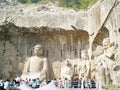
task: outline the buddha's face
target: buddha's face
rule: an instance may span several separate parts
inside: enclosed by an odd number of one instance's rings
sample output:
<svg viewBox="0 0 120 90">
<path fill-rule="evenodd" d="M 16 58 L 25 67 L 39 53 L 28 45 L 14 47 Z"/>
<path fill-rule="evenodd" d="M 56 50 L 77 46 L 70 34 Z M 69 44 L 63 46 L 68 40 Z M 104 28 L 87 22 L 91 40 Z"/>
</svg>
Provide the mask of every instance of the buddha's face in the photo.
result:
<svg viewBox="0 0 120 90">
<path fill-rule="evenodd" d="M 69 66 L 69 61 L 68 60 L 65 62 L 67 66 L 68 64 Z"/>
<path fill-rule="evenodd" d="M 110 47 L 110 39 L 105 39 L 103 42 L 103 47 L 106 48 Z"/>
<path fill-rule="evenodd" d="M 95 52 L 96 56 L 98 56 L 104 53 L 104 51 L 102 47 L 101 46 L 97 46 L 96 50 L 96 54 Z"/>
<path fill-rule="evenodd" d="M 86 59 L 88 59 L 88 55 L 87 51 L 82 51 L 81 55 L 82 59 L 88 60 Z"/>
<path fill-rule="evenodd" d="M 34 54 L 37 55 L 43 55 L 43 49 L 38 47 L 39 48 L 34 48 Z"/>
</svg>

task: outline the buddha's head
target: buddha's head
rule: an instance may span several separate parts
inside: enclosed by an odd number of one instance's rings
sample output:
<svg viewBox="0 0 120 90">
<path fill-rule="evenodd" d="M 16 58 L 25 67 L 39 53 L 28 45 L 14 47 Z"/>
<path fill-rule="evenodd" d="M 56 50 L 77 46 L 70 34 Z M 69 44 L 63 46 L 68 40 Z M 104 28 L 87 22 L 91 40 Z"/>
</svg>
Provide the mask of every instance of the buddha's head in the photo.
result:
<svg viewBox="0 0 120 90">
<path fill-rule="evenodd" d="M 81 54 L 81 58 L 85 60 L 89 60 L 87 59 L 89 58 L 87 50 L 82 50 Z"/>
<path fill-rule="evenodd" d="M 64 63 L 69 67 L 71 67 L 70 59 L 67 59 L 68 60 Z"/>
<path fill-rule="evenodd" d="M 38 44 L 34 46 L 34 55 L 43 55 L 43 49 L 41 45 L 39 44 Z"/>
<path fill-rule="evenodd" d="M 110 39 L 111 38 L 105 38 L 103 41 L 103 48 L 105 49 L 110 47 L 111 46 Z"/>
<path fill-rule="evenodd" d="M 98 56 L 104 53 L 104 51 L 102 47 L 103 46 L 99 46 L 99 44 L 96 49 L 95 56 Z"/>
<path fill-rule="evenodd" d="M 11 60 L 7 60 L 5 63 L 5 64 L 10 65 L 12 64 Z"/>
</svg>

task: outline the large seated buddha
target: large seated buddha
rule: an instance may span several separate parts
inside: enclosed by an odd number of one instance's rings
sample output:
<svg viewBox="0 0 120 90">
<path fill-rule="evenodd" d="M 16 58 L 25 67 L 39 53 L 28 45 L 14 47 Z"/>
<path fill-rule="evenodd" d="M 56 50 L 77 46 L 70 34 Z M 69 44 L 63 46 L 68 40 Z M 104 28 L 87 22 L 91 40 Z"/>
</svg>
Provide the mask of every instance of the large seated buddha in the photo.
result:
<svg viewBox="0 0 120 90">
<path fill-rule="evenodd" d="M 46 80 L 48 77 L 48 63 L 47 58 L 43 57 L 43 47 L 42 49 L 41 45 L 35 45 L 34 48 L 34 55 L 28 58 L 27 59 L 26 63 L 25 63 L 23 72 L 21 78 L 24 79 L 26 78 L 33 79 L 39 78 L 41 81 Z"/>
</svg>

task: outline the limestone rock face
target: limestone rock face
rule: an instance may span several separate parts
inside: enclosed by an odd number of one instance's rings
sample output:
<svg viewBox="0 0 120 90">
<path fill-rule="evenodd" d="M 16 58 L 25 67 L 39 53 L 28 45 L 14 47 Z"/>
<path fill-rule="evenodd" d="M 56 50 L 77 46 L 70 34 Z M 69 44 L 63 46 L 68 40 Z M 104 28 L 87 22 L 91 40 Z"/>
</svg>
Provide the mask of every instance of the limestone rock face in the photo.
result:
<svg viewBox="0 0 120 90">
<path fill-rule="evenodd" d="M 17 3 L 17 0 L 0 0 L 0 5 L 5 5 L 3 6 L 8 5 L 13 5 Z"/>
<path fill-rule="evenodd" d="M 41 5 L 33 5 L 35 4 L 32 5 L 27 7 L 22 5 L 15 6 L 13 7 L 9 6 L 4 8 L 4 9 L 1 8 L 0 10 L 2 14 L 0 15 L 1 19 L 0 22 L 1 24 L 5 21 L 6 17 L 8 21 L 12 22 L 16 25 L 22 27 L 36 27 L 47 26 L 53 28 L 63 28 L 69 30 L 74 29 L 70 26 L 72 25 L 78 28 L 79 29 L 83 29 L 87 27 L 87 24 L 84 23 L 87 23 L 87 11 L 84 11 L 76 12 L 73 10 L 66 9 L 55 7 L 57 6 Z M 42 7 L 46 7 L 48 9 L 46 10 L 41 10 Z M 13 14 L 14 12 L 14 16 Z"/>
<path fill-rule="evenodd" d="M 90 8 L 86 10 L 81 10 L 77 12 L 73 10 L 69 9 L 58 8 L 58 7 L 47 4 L 46 5 L 42 5 L 34 4 L 30 6 L 19 5 L 15 6 L 0 6 L 0 61 L 0 70 L 4 69 L 3 66 L 6 67 L 5 62 L 10 59 L 11 61 L 14 74 L 13 76 L 17 75 L 16 74 L 20 75 L 24 65 L 25 59 L 25 58 L 33 55 L 33 51 L 32 47 L 36 44 L 41 43 L 44 49 L 44 56 L 48 58 L 50 71 L 50 78 L 52 79 L 56 77 L 61 77 L 60 73 L 62 65 L 61 65 L 65 60 L 69 59 L 73 60 L 72 65 L 74 66 L 75 63 L 77 63 L 76 60 L 81 60 L 81 56 L 82 50 L 87 50 L 88 52 L 90 62 L 92 62 L 91 66 L 95 74 L 96 70 L 97 69 L 92 67 L 94 67 L 95 55 L 94 53 L 98 45 L 102 46 L 103 47 L 102 41 L 106 38 L 110 38 L 110 43 L 115 47 L 114 58 L 114 68 L 110 71 L 112 75 L 113 83 L 117 84 L 120 80 L 118 78 L 120 71 L 117 65 L 119 65 L 120 63 L 120 17 L 120 1 L 118 0 L 99 0 L 95 5 Z M 1 75 L 4 76 L 4 74 L 2 71 Z M 96 75 L 91 75 L 91 76 L 95 76 Z M 117 67 L 117 72 L 116 70 Z"/>
</svg>

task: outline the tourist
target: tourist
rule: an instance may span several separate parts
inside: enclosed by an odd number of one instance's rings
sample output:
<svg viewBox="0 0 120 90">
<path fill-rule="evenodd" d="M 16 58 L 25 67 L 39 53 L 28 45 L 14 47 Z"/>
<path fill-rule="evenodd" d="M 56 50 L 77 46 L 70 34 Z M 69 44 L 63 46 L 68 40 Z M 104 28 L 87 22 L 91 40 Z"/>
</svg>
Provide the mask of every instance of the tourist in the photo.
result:
<svg viewBox="0 0 120 90">
<path fill-rule="evenodd" d="M 4 87 L 4 82 L 5 81 L 1 80 L 0 85 L 0 87 Z"/>
<path fill-rule="evenodd" d="M 36 88 L 37 82 L 36 84 L 36 79 L 33 79 L 32 82 L 32 88 Z"/>
<path fill-rule="evenodd" d="M 10 87 L 14 87 L 15 83 L 15 82 L 14 78 L 11 82 L 10 80 Z"/>
<path fill-rule="evenodd" d="M 59 88 L 63 88 L 63 82 L 61 78 L 59 78 L 58 82 L 58 86 Z"/>
<path fill-rule="evenodd" d="M 29 86 L 32 87 L 32 80 L 30 78 L 29 80 L 28 83 L 29 81 Z"/>
<path fill-rule="evenodd" d="M 27 77 L 25 80 L 25 84 L 28 85 L 29 85 L 29 82 Z"/>
<path fill-rule="evenodd" d="M 9 80 L 7 79 L 4 84 L 4 88 L 5 90 L 9 90 L 10 86 L 9 88 L 10 83 L 9 85 Z"/>
<path fill-rule="evenodd" d="M 68 88 L 69 86 L 69 81 L 66 77 L 64 80 L 64 88 Z"/>
</svg>

